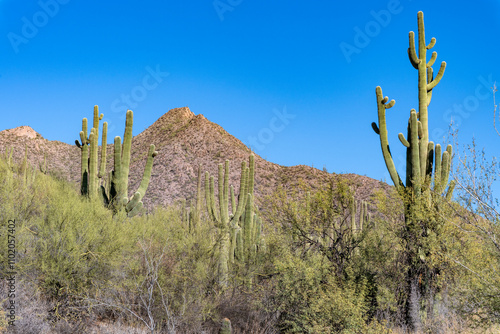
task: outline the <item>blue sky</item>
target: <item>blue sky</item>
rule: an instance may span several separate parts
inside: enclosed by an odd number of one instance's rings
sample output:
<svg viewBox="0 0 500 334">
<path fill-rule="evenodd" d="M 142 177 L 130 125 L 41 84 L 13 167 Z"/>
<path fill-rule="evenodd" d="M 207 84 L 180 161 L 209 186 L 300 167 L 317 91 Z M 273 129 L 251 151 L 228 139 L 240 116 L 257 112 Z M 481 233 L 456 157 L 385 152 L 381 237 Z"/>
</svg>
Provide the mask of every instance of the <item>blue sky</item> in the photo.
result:
<svg viewBox="0 0 500 334">
<path fill-rule="evenodd" d="M 427 38 L 436 37 L 437 42 L 432 51 L 437 51 L 436 73 L 442 60 L 447 62 L 446 74 L 434 91 L 432 103 L 429 108 L 431 139 L 442 143 L 452 116 L 458 126 L 460 142 L 469 143 L 474 135 L 479 145 L 493 156 L 500 156 L 500 138 L 493 129 L 493 100 L 489 88 L 494 80 L 500 81 L 500 2 L 496 0 L 478 0 L 474 2 L 397 0 L 371 1 L 253 1 L 245 0 L 169 1 L 112 1 L 48 0 L 34 1 L 0 0 L 0 93 L 3 117 L 0 122 L 0 130 L 28 124 L 48 139 L 72 143 L 77 139 L 82 117 L 90 117 L 96 103 L 110 125 L 109 143 L 114 135 L 123 135 L 125 108 L 134 110 L 134 135 L 140 133 L 171 108 L 187 106 L 196 114 L 201 113 L 253 148 L 260 155 L 270 161 L 284 165 L 306 164 L 338 173 L 350 172 L 390 181 L 383 160 L 378 137 L 371 129 L 370 123 L 376 120 L 375 86 L 381 85 L 384 93 L 397 102 L 388 114 L 389 138 L 397 167 L 404 174 L 405 150 L 397 139 L 397 134 L 405 131 L 410 108 L 417 108 L 417 73 L 407 59 L 408 32 L 417 30 L 417 11 L 424 11 Z"/>
</svg>

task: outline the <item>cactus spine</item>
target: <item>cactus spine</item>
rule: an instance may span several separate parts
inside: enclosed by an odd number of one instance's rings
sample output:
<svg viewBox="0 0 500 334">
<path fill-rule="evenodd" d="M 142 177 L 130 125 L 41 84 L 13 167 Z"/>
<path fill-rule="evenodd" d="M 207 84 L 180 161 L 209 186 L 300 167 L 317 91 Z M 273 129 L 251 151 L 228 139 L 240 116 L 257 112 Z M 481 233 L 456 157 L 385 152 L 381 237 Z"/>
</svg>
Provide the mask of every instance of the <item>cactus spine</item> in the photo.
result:
<svg viewBox="0 0 500 334">
<path fill-rule="evenodd" d="M 148 187 L 151 175 L 153 163 L 153 159 L 158 153 L 155 149 L 155 145 L 151 145 L 148 153 L 146 165 L 141 183 L 138 189 L 130 199 L 128 197 L 128 179 L 130 166 L 133 116 L 133 112 L 128 110 L 126 116 L 126 121 L 123 147 L 119 136 L 115 137 L 114 142 L 114 169 L 109 175 L 107 188 L 103 186 L 100 181 L 106 173 L 107 122 L 103 122 L 103 132 L 101 146 L 101 161 L 99 170 L 98 157 L 99 122 L 103 117 L 102 113 L 99 117 L 98 106 L 94 106 L 94 111 L 93 126 L 87 139 L 88 126 L 86 117 L 82 121 L 82 130 L 80 133 L 81 142 L 75 141 L 76 145 L 81 149 L 81 194 L 88 196 L 102 195 L 105 205 L 111 208 L 116 212 L 125 210 L 128 216 L 133 216 L 140 212 L 143 204 L 142 200 Z"/>
</svg>

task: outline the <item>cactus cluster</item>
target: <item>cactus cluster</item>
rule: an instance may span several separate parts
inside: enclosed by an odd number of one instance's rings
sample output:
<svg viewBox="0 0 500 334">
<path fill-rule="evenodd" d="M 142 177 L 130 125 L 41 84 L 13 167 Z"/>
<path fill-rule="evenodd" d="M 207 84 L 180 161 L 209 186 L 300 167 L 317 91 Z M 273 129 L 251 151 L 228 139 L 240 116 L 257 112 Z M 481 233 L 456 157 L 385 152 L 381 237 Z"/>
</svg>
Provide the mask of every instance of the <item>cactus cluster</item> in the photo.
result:
<svg viewBox="0 0 500 334">
<path fill-rule="evenodd" d="M 31 165 L 28 160 L 28 148 L 26 144 L 25 146 L 25 154 L 22 162 L 21 169 L 23 183 L 25 188 L 29 188 L 35 181 L 36 177 L 36 167 Z M 12 162 L 10 157 L 9 159 L 9 166 Z"/>
<path fill-rule="evenodd" d="M 103 114 L 99 114 L 98 105 L 94 106 L 93 122 L 90 134 L 88 134 L 88 123 L 87 118 L 82 118 L 82 131 L 80 131 L 80 138 L 81 142 L 75 140 L 75 145 L 81 149 L 81 191 L 82 195 L 90 196 L 94 196 L 98 194 L 101 179 L 106 168 L 106 152 L 107 130 L 107 122 L 103 122 L 103 132 L 101 146 L 101 172 L 98 172 L 98 150 L 99 128 L 99 121 L 103 119 Z"/>
<path fill-rule="evenodd" d="M 5 160 L 6 164 L 6 181 L 9 186 L 12 185 L 14 178 L 14 172 L 17 172 L 21 182 L 22 186 L 26 189 L 30 188 L 34 183 L 36 179 L 37 173 L 37 169 L 35 165 L 31 165 L 28 159 L 28 148 L 25 144 L 25 151 L 23 159 L 20 166 L 15 167 L 13 160 L 13 148 L 7 148 L 3 156 Z"/>
<path fill-rule="evenodd" d="M 103 132 L 101 144 L 101 161 L 100 168 L 98 168 L 98 155 L 99 121 L 103 118 L 103 114 L 99 115 L 98 106 L 94 106 L 94 111 L 93 126 L 88 137 L 87 118 L 82 119 L 82 130 L 80 133 L 81 142 L 75 141 L 76 145 L 81 149 L 81 194 L 88 196 L 94 196 L 101 195 L 106 206 L 111 208 L 116 212 L 124 210 L 130 218 L 140 212 L 143 206 L 142 198 L 144 197 L 150 180 L 153 163 L 153 159 L 158 153 L 155 149 L 155 145 L 150 145 L 143 177 L 138 190 L 134 194 L 130 199 L 128 196 L 128 180 L 130 167 L 133 117 L 133 112 L 128 110 L 126 116 L 126 121 L 123 145 L 119 136 L 114 138 L 114 169 L 110 173 L 106 184 L 104 186 L 101 181 L 106 173 L 107 122 L 103 122 Z"/>
<path fill-rule="evenodd" d="M 205 175 L 205 197 L 208 215 L 219 230 L 219 244 L 218 277 L 219 284 L 226 285 L 228 277 L 229 265 L 236 262 L 247 264 L 255 258 L 257 254 L 264 246 L 262 238 L 262 221 L 256 212 L 256 208 L 254 204 L 254 186 L 255 158 L 253 154 L 249 156 L 249 167 L 243 160 L 241 167 L 240 185 L 238 199 L 236 199 L 234 188 L 229 186 L 229 161 L 225 160 L 225 165 L 219 164 L 218 169 L 218 207 L 215 198 L 215 180 L 207 171 Z M 228 212 L 231 206 L 231 213 Z"/>
<path fill-rule="evenodd" d="M 414 31 L 409 33 L 409 44 L 408 53 L 410 62 L 414 68 L 418 70 L 418 98 L 419 102 L 418 113 L 414 108 L 410 112 L 406 139 L 402 132 L 398 136 L 400 141 L 407 148 L 406 183 L 402 181 L 397 171 L 390 152 L 386 119 L 386 111 L 395 105 L 395 100 L 389 101 L 389 97 L 384 97 L 380 86 L 376 87 L 376 96 L 378 111 L 378 124 L 372 123 L 373 130 L 379 135 L 384 159 L 391 178 L 399 193 L 403 194 L 406 189 L 412 198 L 419 198 L 423 195 L 429 198 L 431 189 L 436 194 L 443 194 L 448 184 L 448 178 L 450 171 L 452 150 L 452 146 L 448 145 L 444 153 L 438 143 L 435 147 L 433 142 L 429 140 L 428 113 L 428 107 L 431 101 L 433 90 L 442 78 L 446 67 L 446 62 L 442 62 L 438 73 L 434 78 L 432 66 L 437 58 L 437 52 L 432 52 L 431 60 L 427 61 L 426 52 L 435 46 L 436 39 L 432 38 L 428 45 L 425 41 L 423 12 L 418 12 L 418 56 L 415 41 Z M 449 185 L 447 192 L 447 197 L 451 197 L 454 186 L 453 180 Z"/>
<path fill-rule="evenodd" d="M 368 202 L 360 200 L 356 200 L 352 195 L 351 200 L 351 206 L 350 210 L 351 218 L 351 223 L 352 233 L 354 236 L 361 233 L 363 230 L 371 220 L 371 215 L 369 211 Z M 357 221 L 356 219 L 356 214 L 359 207 L 359 216 Z"/>
</svg>

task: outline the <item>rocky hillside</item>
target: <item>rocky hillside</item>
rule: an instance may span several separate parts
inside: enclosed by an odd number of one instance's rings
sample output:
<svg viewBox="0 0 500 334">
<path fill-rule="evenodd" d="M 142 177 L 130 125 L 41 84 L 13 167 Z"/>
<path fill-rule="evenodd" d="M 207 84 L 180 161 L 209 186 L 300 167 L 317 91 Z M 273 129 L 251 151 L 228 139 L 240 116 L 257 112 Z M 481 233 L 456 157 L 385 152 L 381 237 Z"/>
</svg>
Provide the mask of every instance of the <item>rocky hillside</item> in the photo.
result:
<svg viewBox="0 0 500 334">
<path fill-rule="evenodd" d="M 129 189 L 132 194 L 139 186 L 145 163 L 145 159 L 150 143 L 156 144 L 159 155 L 155 158 L 151 181 L 143 203 L 150 209 L 157 205 L 166 205 L 183 198 L 191 199 L 195 192 L 198 167 L 216 176 L 218 164 L 230 159 L 230 182 L 238 190 L 239 185 L 240 165 L 243 160 L 248 160 L 248 155 L 252 152 L 242 142 L 227 132 L 220 126 L 208 120 L 201 114 L 196 115 L 186 107 L 170 110 L 144 131 L 133 138 Z M 30 164 L 38 166 L 47 155 L 48 170 L 53 174 L 75 183 L 75 188 L 79 187 L 80 149 L 75 146 L 56 141 L 48 141 L 27 125 L 0 132 L 0 153 L 13 146 L 15 160 L 20 161 L 27 147 Z M 326 181 L 329 174 L 314 168 L 302 165 L 290 167 L 280 166 L 256 156 L 256 202 L 262 201 L 265 195 L 270 194 L 280 184 L 295 184 L 301 179 L 314 187 Z M 342 175 L 354 182 L 357 198 L 367 200 L 374 189 L 387 188 L 386 184 L 370 178 L 353 174 Z M 112 159 L 113 145 L 108 145 L 107 170 L 112 170 Z M 90 113 L 81 117 L 92 117 Z"/>
</svg>

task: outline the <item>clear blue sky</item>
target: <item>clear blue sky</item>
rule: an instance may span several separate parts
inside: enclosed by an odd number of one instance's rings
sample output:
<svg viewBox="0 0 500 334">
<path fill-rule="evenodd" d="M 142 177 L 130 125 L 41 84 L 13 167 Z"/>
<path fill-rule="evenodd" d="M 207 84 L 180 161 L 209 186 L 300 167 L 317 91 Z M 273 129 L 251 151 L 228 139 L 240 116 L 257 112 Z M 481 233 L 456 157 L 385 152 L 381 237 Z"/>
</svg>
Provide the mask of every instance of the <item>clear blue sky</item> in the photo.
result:
<svg viewBox="0 0 500 334">
<path fill-rule="evenodd" d="M 377 1 L 264 1 L 252 0 L 160 1 L 0 0 L 0 91 L 2 114 L 0 130 L 28 124 L 48 139 L 72 143 L 77 139 L 82 117 L 91 117 L 93 106 L 97 104 L 111 126 L 110 143 L 113 136 L 123 134 L 125 108 L 135 111 L 134 134 L 138 134 L 171 108 L 187 106 L 196 114 L 201 113 L 253 148 L 260 155 L 270 161 L 284 165 L 306 164 L 338 173 L 350 172 L 390 181 L 383 161 L 378 137 L 371 129 L 370 123 L 376 119 L 375 87 L 381 84 L 384 94 L 397 101 L 388 116 L 391 146 L 398 167 L 402 174 L 405 151 L 397 139 L 398 132 L 405 132 L 410 109 L 417 107 L 417 73 L 407 59 L 408 31 L 417 29 L 417 11 L 424 11 L 427 40 L 436 36 L 438 57 L 435 67 L 436 73 L 442 60 L 447 62 L 446 74 L 435 90 L 430 109 L 431 140 L 442 142 L 452 115 L 458 124 L 462 143 L 470 143 L 473 134 L 490 155 L 500 156 L 500 140 L 493 128 L 493 99 L 488 90 L 494 80 L 500 81 L 500 5 L 498 0 L 478 0 L 474 2 L 401 0 Z M 276 115 L 285 111 L 295 118 L 278 119 Z M 356 48 L 356 52 L 345 51 L 348 47 Z"/>
</svg>

